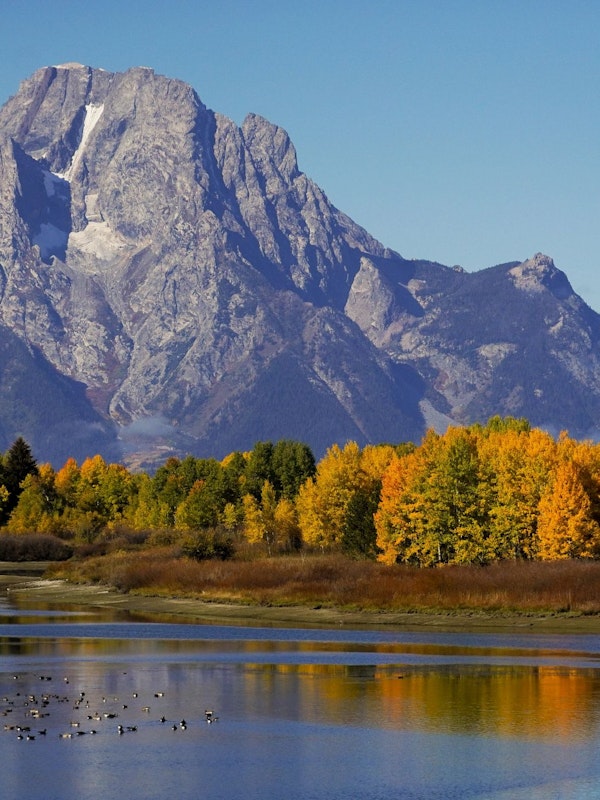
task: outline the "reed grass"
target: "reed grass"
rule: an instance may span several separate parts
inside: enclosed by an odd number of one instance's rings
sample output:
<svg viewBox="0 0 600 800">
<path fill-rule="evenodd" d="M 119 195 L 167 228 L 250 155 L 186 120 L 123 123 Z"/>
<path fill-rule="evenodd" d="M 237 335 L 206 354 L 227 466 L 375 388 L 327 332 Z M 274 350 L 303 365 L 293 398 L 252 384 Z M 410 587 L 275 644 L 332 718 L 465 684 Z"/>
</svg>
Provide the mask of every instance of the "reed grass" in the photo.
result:
<svg viewBox="0 0 600 800">
<path fill-rule="evenodd" d="M 485 566 L 447 566 L 437 569 L 416 568 L 402 565 L 390 566 L 347 558 L 341 555 L 317 556 L 283 556 L 245 561 L 197 561 L 181 557 L 176 549 L 167 547 L 135 552 L 117 552 L 56 566 L 52 575 L 74 581 L 105 584 L 124 592 L 167 596 L 198 597 L 204 600 L 265 605 L 299 605 L 373 611 L 404 611 L 514 613 L 553 613 L 600 614 L 600 563 L 579 561 L 535 562 L 507 561 Z"/>
</svg>

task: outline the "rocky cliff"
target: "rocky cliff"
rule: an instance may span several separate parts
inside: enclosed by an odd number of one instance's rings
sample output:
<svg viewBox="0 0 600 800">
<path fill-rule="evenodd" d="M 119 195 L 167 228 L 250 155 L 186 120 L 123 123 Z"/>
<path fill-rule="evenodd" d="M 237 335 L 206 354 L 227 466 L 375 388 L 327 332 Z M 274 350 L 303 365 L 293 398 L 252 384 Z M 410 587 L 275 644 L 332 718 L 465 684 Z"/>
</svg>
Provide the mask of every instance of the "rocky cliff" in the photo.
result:
<svg viewBox="0 0 600 800">
<path fill-rule="evenodd" d="M 206 108 L 190 86 L 140 67 L 119 75 L 75 64 L 42 68 L 26 81 L 0 111 L 0 445 L 23 433 L 40 459 L 62 461 L 68 451 L 79 458 L 97 451 L 132 464 L 159 462 L 171 452 L 220 456 L 263 439 L 296 438 L 309 443 L 319 455 L 333 442 L 419 439 L 426 426 L 483 419 L 495 413 L 526 415 L 535 423 L 569 428 L 575 436 L 596 428 L 600 415 L 598 344 L 600 320 L 572 291 L 565 276 L 544 255 L 470 274 L 425 261 L 408 261 L 383 246 L 330 203 L 324 193 L 299 170 L 295 151 L 286 131 L 253 114 L 241 126 Z M 20 378 L 11 377 L 11 365 L 18 365 Z"/>
</svg>

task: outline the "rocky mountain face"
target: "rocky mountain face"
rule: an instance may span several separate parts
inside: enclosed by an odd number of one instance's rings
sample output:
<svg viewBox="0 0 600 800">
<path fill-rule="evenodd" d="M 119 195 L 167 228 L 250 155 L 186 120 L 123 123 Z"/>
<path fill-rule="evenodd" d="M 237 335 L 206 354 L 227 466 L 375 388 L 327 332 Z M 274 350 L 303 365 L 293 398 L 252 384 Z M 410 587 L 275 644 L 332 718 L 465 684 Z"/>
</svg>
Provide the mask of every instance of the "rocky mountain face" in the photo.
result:
<svg viewBox="0 0 600 800">
<path fill-rule="evenodd" d="M 140 67 L 119 75 L 71 63 L 36 71 L 0 111 L 0 448 L 22 433 L 40 459 L 61 464 L 69 454 L 80 459 L 96 452 L 132 465 L 161 463 L 169 454 L 223 455 L 263 439 L 295 438 L 310 444 L 319 456 L 331 443 L 418 440 L 427 427 L 483 420 L 495 413 L 527 416 L 532 422 L 584 435 L 595 429 L 600 419 L 599 352 L 600 318 L 574 294 L 564 274 L 544 255 L 470 274 L 430 262 L 406 260 L 385 247 L 328 202 L 324 193 L 299 170 L 295 151 L 286 131 L 251 113 L 240 126 L 205 107 L 190 86 Z"/>
</svg>

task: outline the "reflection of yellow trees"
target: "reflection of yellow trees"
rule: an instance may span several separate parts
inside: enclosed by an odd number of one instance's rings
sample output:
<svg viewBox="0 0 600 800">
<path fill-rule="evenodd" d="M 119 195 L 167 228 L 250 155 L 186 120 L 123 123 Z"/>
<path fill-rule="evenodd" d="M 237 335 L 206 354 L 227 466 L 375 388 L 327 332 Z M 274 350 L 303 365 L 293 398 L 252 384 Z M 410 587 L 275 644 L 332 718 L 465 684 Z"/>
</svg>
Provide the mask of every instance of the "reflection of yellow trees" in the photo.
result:
<svg viewBox="0 0 600 800">
<path fill-rule="evenodd" d="M 596 700 L 597 678 L 593 670 L 570 670 L 551 667 L 526 668 L 518 667 L 497 667 L 467 668 L 462 667 L 444 671 L 406 671 L 402 680 L 384 674 L 379 681 L 389 715 L 402 727 L 415 725 L 428 730 L 497 736 L 541 737 L 568 741 L 589 732 L 597 732 Z"/>
<path fill-rule="evenodd" d="M 118 658 L 123 665 L 129 656 L 137 660 L 144 655 L 151 661 L 166 654 L 175 656 L 194 653 L 198 660 L 231 654 L 244 657 L 235 669 L 245 691 L 240 692 L 238 713 L 313 723 L 497 737 L 542 738 L 563 743 L 599 735 L 600 722 L 597 703 L 600 681 L 597 670 L 547 666 L 493 665 L 488 664 L 435 666 L 430 664 L 403 666 L 388 663 L 391 656 L 401 662 L 403 654 L 428 655 L 458 652 L 436 645 L 407 645 L 391 644 L 369 645 L 369 652 L 389 659 L 383 666 L 340 664 L 345 652 L 356 651 L 358 646 L 333 643 L 270 641 L 214 641 L 101 639 L 1 637 L 0 656 L 30 657 L 37 662 L 76 659 L 78 680 L 85 685 L 97 680 L 98 658 Z M 473 656 L 514 658 L 515 650 L 469 651 Z M 338 664 L 318 663 L 321 652 L 322 662 L 338 653 Z M 154 670 L 147 670 L 148 680 L 156 681 Z M 114 676 L 123 675 L 119 667 Z M 171 689 L 162 683 L 160 689 Z"/>
<path fill-rule="evenodd" d="M 341 724 L 370 724 L 374 720 L 360 720 L 363 710 L 372 704 L 365 699 L 378 690 L 374 679 L 375 667 L 362 666 L 289 663 L 246 663 L 243 675 L 245 690 L 244 694 L 247 704 L 246 711 L 268 716 L 287 717 L 308 723 Z M 300 648 L 308 650 L 309 646 Z"/>
<path fill-rule="evenodd" d="M 491 666 L 434 668 L 428 667 L 394 668 L 386 667 L 289 663 L 259 664 L 246 664 L 244 679 L 249 706 L 247 710 L 291 716 L 305 722 L 428 731 L 483 736 L 530 737 L 569 741 L 581 736 L 598 735 L 598 724 L 595 698 L 599 687 L 595 671 L 549 667 Z"/>
</svg>

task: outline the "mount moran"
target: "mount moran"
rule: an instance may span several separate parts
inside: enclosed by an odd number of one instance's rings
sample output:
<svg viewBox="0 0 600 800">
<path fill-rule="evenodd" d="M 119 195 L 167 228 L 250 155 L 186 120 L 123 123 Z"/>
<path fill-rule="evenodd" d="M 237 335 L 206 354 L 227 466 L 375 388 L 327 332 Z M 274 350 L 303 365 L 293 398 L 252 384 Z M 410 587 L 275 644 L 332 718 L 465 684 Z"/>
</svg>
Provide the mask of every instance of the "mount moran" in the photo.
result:
<svg viewBox="0 0 600 800">
<path fill-rule="evenodd" d="M 95 453 L 135 466 L 155 466 L 171 454 L 221 457 L 233 450 L 248 449 L 258 440 L 298 439 L 310 445 L 318 457 L 333 443 L 418 441 L 427 428 L 482 421 L 495 414 L 527 417 L 533 424 L 583 437 L 600 428 L 600 317 L 574 293 L 565 275 L 544 254 L 471 273 L 423 260 L 407 260 L 382 245 L 329 202 L 324 192 L 299 170 L 294 147 L 284 130 L 251 113 L 240 126 L 205 107 L 191 86 L 137 67 L 119 75 L 73 63 L 35 71 L 0 110 L 0 448 L 23 434 L 39 459 L 61 466 L 70 455 L 80 460 Z"/>
</svg>

